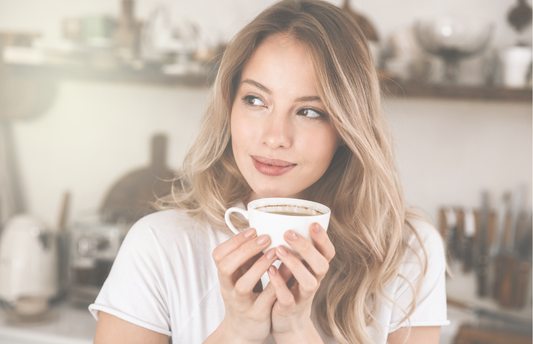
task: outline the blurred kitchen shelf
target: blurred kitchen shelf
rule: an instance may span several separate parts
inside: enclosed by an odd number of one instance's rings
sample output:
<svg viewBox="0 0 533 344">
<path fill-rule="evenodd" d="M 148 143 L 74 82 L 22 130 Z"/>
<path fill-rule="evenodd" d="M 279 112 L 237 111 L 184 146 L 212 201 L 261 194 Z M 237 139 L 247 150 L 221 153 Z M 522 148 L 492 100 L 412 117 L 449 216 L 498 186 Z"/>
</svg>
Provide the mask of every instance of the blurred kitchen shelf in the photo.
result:
<svg viewBox="0 0 533 344">
<path fill-rule="evenodd" d="M 211 68 L 212 72 L 206 71 L 201 73 L 172 75 L 166 74 L 154 69 L 146 69 L 136 70 L 129 68 L 100 69 L 79 65 L 66 66 L 58 65 L 36 65 L 6 64 L 7 70 L 12 75 L 43 77 L 53 77 L 61 79 L 66 79 L 145 84 L 172 87 L 178 86 L 182 87 L 207 88 L 213 82 L 215 74 L 215 67 Z M 486 100 L 495 101 L 532 102 L 532 88 L 517 89 L 498 87 L 430 84 L 423 84 L 398 81 L 382 77 L 381 82 L 384 97 L 409 98 L 426 98 L 458 100 Z"/>
<path fill-rule="evenodd" d="M 434 98 L 456 100 L 479 100 L 498 101 L 521 102 L 532 102 L 532 88 L 516 89 L 499 87 L 477 86 L 455 85 L 425 84 L 406 82 L 399 82 L 388 79 L 382 79 L 381 82 L 383 93 L 386 97 L 409 98 Z"/>
<path fill-rule="evenodd" d="M 170 75 L 153 69 L 147 68 L 139 70 L 135 70 L 131 68 L 93 68 L 88 66 L 74 65 L 70 66 L 54 65 L 37 65 L 5 64 L 6 72 L 13 76 L 44 78 L 49 78 L 96 81 L 155 85 L 173 87 L 177 86 L 188 87 L 198 87 L 203 88 L 207 87 L 210 83 L 209 73 L 193 73 L 174 75 Z"/>
</svg>

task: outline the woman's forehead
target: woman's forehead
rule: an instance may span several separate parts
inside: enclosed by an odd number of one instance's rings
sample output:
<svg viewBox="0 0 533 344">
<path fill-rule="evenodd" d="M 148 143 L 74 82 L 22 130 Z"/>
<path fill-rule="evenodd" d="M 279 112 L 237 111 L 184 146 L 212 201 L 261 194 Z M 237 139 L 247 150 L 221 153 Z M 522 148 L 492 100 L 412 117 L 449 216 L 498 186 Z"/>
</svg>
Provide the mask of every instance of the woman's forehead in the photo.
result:
<svg viewBox="0 0 533 344">
<path fill-rule="evenodd" d="M 314 67 L 306 45 L 297 39 L 287 34 L 277 34 L 266 38 L 262 41 L 246 64 L 241 75 L 241 83 L 246 80 L 252 80 L 261 84 L 273 91 L 277 89 L 286 91 L 292 89 L 291 85 L 295 86 L 295 88 L 305 93 L 306 96 L 312 95 L 316 95 Z"/>
</svg>

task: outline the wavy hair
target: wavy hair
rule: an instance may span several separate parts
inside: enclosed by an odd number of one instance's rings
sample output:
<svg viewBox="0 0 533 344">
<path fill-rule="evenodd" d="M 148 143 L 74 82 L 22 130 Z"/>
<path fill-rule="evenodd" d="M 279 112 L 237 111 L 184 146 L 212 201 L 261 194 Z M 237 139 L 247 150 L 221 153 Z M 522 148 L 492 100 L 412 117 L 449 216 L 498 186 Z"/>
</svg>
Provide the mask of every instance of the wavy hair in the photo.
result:
<svg viewBox="0 0 533 344">
<path fill-rule="evenodd" d="M 328 234 L 336 250 L 336 255 L 330 263 L 330 268 L 315 297 L 314 307 L 317 320 L 323 330 L 342 344 L 372 342 L 365 327 L 371 326 L 378 301 L 383 298 L 393 301 L 382 292 L 385 283 L 395 277 L 408 247 L 403 234 L 410 229 L 418 237 L 416 232 L 406 219 L 416 214 L 405 206 L 401 185 L 398 179 L 391 133 L 381 111 L 379 82 L 365 37 L 355 22 L 338 7 L 322 0 L 283 0 L 266 9 L 240 31 L 229 44 L 225 52 L 213 86 L 209 105 L 203 116 L 198 135 L 187 155 L 177 176 L 170 196 L 159 202 L 159 208 L 176 208 L 189 213 L 191 217 L 225 231 L 224 213 L 228 207 L 247 200 L 252 191 L 237 167 L 231 147 L 230 126 L 230 114 L 243 68 L 263 39 L 276 34 L 288 34 L 304 44 L 312 60 L 317 91 L 330 115 L 330 121 L 344 142 L 337 150 L 327 171 L 311 188 L 311 199 L 327 205 L 332 211 Z M 415 306 L 414 299 L 403 319 L 408 319 Z M 420 286 L 419 282 L 413 289 L 414 295 Z"/>
</svg>

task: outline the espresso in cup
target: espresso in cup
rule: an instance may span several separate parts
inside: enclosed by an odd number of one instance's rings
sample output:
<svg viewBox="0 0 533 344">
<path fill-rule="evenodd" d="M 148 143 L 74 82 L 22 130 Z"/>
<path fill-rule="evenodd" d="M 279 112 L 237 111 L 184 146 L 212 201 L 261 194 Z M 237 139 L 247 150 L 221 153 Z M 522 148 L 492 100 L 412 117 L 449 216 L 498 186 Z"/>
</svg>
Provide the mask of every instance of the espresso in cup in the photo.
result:
<svg viewBox="0 0 533 344">
<path fill-rule="evenodd" d="M 324 213 L 316 209 L 310 207 L 290 205 L 267 205 L 265 206 L 261 206 L 254 209 L 260 211 L 279 215 L 294 216 L 312 216 L 323 215 Z"/>
<path fill-rule="evenodd" d="M 318 222 L 326 231 L 329 223 L 330 213 L 329 208 L 319 203 L 305 200 L 286 198 L 265 198 L 250 202 L 247 206 L 247 210 L 235 207 L 226 210 L 225 219 L 228 226 L 236 235 L 240 232 L 232 225 L 230 218 L 230 214 L 234 212 L 242 214 L 249 222 L 251 228 L 255 228 L 258 236 L 265 234 L 269 235 L 272 244 L 262 251 L 265 253 L 272 248 L 282 245 L 286 247 L 294 254 L 301 259 L 301 258 L 285 241 L 283 237 L 284 233 L 289 230 L 293 230 L 309 241 L 313 243 L 309 233 L 309 229 L 312 223 Z"/>
</svg>

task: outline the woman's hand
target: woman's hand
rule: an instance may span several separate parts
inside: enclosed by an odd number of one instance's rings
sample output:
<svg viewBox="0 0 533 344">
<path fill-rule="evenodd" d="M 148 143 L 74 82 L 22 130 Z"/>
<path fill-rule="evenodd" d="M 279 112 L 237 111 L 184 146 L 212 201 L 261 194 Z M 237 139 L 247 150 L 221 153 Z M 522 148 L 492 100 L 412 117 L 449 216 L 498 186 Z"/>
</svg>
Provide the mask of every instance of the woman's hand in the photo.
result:
<svg viewBox="0 0 533 344">
<path fill-rule="evenodd" d="M 217 267 L 221 292 L 225 306 L 225 317 L 218 329 L 211 335 L 205 343 L 263 343 L 270 336 L 271 322 L 271 310 L 276 297 L 271 285 L 261 292 L 254 292 L 254 288 L 262 276 L 276 259 L 276 255 L 274 247 L 264 255 L 260 252 L 270 244 L 270 239 L 267 235 L 257 236 L 255 229 L 250 228 L 218 246 L 213 252 L 213 258 Z"/>
<path fill-rule="evenodd" d="M 312 239 L 316 245 L 316 247 L 303 237 L 292 231 L 287 231 L 284 236 L 287 243 L 303 257 L 304 263 L 283 246 L 278 247 L 276 253 L 278 257 L 282 262 L 279 271 L 272 265 L 268 270 L 271 284 L 274 288 L 277 299 L 272 310 L 272 333 L 277 344 L 296 343 L 323 343 L 310 318 L 313 298 L 321 282 L 329 268 L 329 263 L 335 254 L 335 250 L 326 232 L 317 222 L 310 226 L 309 230 Z M 296 280 L 290 288 L 286 285 L 292 275 Z"/>
</svg>

